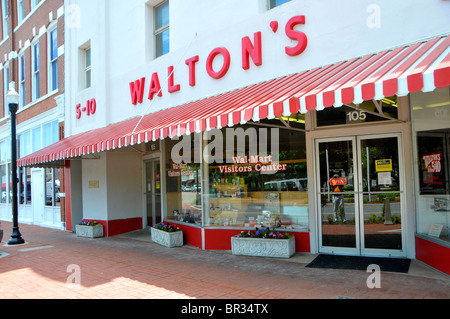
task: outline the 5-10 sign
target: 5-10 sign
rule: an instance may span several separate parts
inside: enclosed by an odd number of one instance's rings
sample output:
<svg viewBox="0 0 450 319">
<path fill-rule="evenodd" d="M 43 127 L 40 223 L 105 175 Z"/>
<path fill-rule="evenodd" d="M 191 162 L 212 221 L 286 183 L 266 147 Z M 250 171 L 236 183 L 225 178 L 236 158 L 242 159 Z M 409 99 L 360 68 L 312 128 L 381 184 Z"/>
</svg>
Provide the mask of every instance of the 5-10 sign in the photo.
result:
<svg viewBox="0 0 450 319">
<path fill-rule="evenodd" d="M 76 107 L 76 119 L 80 119 L 83 113 L 86 113 L 87 116 L 91 116 L 91 115 L 95 114 L 96 110 L 96 102 L 95 98 L 88 100 L 85 107 L 81 107 L 81 104 L 77 104 Z"/>
</svg>

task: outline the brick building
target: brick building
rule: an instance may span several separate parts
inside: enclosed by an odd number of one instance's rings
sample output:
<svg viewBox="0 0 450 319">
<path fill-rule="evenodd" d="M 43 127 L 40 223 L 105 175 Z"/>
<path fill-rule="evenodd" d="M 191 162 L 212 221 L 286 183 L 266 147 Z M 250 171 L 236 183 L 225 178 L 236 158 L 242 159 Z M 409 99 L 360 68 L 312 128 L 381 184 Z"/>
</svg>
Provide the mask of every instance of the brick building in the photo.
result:
<svg viewBox="0 0 450 319">
<path fill-rule="evenodd" d="M 9 109 L 6 103 L 6 94 L 11 82 L 20 96 L 19 108 L 17 114 L 17 141 L 19 158 L 43 148 L 63 138 L 64 132 L 64 0 L 1 0 L 0 45 L 0 87 L 3 93 L 0 102 L 0 170 L 2 194 L 0 205 L 0 220 L 11 220 L 11 199 L 10 162 L 10 120 Z M 64 201 L 62 194 L 63 170 L 54 166 L 32 168 L 20 168 L 18 173 L 19 181 L 18 189 L 19 197 L 19 222 L 63 229 L 65 228 Z"/>
</svg>

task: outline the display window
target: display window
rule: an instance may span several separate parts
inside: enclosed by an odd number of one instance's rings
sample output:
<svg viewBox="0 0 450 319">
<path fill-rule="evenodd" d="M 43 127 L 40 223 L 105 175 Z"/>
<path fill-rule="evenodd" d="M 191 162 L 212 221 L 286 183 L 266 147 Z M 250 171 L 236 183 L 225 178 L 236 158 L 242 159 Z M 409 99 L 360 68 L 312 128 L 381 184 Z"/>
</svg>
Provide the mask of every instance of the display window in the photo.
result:
<svg viewBox="0 0 450 319">
<path fill-rule="evenodd" d="M 288 229 L 304 229 L 308 227 L 308 192 L 305 135 L 302 131 L 273 128 L 262 128 L 248 125 L 235 129 L 229 128 L 221 130 L 223 138 L 223 156 L 218 156 L 216 151 L 214 161 L 208 161 L 208 189 L 205 194 L 207 201 L 205 205 L 205 226 L 220 227 L 234 227 L 247 228 L 264 227 Z M 244 135 L 246 140 L 242 142 Z"/>
<path fill-rule="evenodd" d="M 412 116 L 415 142 L 416 170 L 416 200 L 417 222 L 417 233 L 428 238 L 450 243 L 449 229 L 450 225 L 450 151 L 450 93 L 449 88 L 443 88 L 430 93 L 419 93 L 411 95 Z"/>
<path fill-rule="evenodd" d="M 166 218 L 164 219 L 199 225 L 202 225 L 202 179 L 199 140 L 195 140 L 194 136 L 186 136 L 181 139 L 166 139 L 165 143 L 166 151 L 166 164 L 165 168 L 166 180 Z"/>
<path fill-rule="evenodd" d="M 308 228 L 308 191 L 305 134 L 301 129 L 287 129 L 245 125 L 233 128 L 216 129 L 203 134 L 196 134 L 166 141 L 166 166 L 167 212 L 166 219 L 209 227 L 235 227 L 244 228 L 267 227 L 294 230 Z"/>
</svg>

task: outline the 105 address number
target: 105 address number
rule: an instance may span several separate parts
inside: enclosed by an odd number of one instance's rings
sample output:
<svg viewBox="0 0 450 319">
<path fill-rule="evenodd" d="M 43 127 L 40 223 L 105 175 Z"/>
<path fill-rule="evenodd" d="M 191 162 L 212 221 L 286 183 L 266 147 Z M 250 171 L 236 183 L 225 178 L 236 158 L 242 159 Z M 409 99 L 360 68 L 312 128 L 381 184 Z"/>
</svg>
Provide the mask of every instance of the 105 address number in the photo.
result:
<svg viewBox="0 0 450 319">
<path fill-rule="evenodd" d="M 354 111 L 352 112 L 347 112 L 346 114 L 349 122 L 362 121 L 366 120 L 367 117 L 365 112 L 361 111 Z"/>
</svg>

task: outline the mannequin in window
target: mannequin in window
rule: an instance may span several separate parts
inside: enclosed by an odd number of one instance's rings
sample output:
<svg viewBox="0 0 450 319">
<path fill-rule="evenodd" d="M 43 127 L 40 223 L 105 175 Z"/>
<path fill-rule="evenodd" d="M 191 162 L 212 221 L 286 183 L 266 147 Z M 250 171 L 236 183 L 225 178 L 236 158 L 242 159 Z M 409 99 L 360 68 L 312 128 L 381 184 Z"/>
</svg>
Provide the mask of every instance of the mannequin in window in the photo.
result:
<svg viewBox="0 0 450 319">
<path fill-rule="evenodd" d="M 334 221 L 342 220 L 342 222 L 346 222 L 345 216 L 344 203 L 343 187 L 345 183 L 341 182 L 346 179 L 343 179 L 339 178 L 339 177 L 336 173 L 330 181 L 330 184 L 332 188 L 333 195 L 332 202 L 333 200 L 333 205 Z"/>
</svg>

